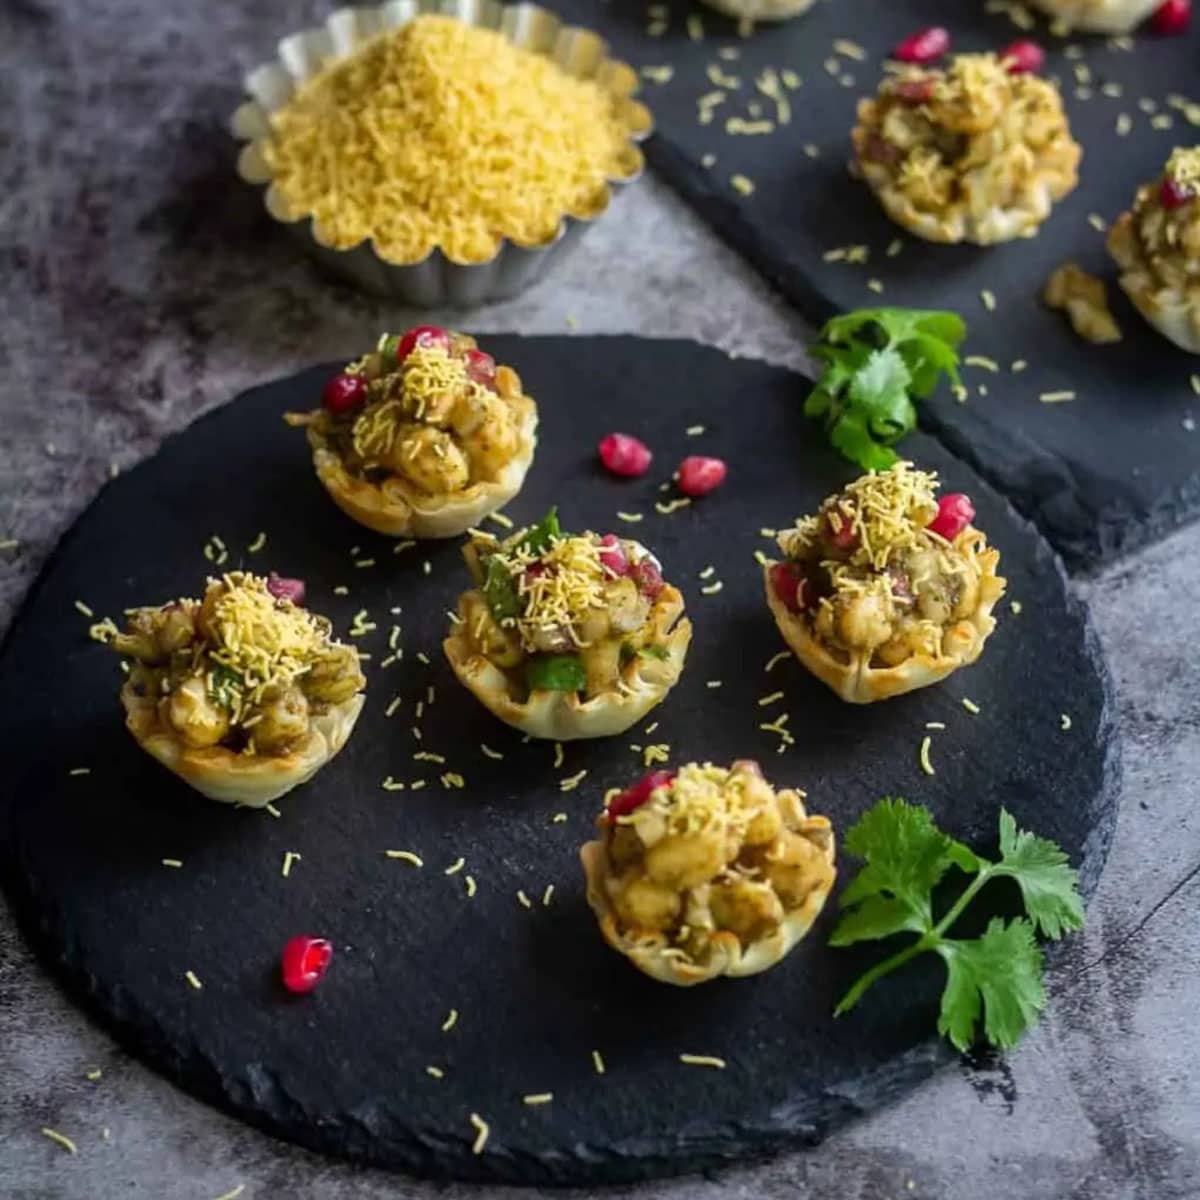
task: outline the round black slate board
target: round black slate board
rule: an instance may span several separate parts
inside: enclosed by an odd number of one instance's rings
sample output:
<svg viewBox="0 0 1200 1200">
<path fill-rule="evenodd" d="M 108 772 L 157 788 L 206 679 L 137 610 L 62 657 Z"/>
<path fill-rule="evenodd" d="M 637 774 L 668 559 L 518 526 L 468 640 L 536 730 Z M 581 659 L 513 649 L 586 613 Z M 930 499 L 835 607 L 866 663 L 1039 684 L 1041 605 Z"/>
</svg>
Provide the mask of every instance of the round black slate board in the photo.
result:
<svg viewBox="0 0 1200 1200">
<path fill-rule="evenodd" d="M 564 0 L 554 6 L 565 19 L 598 29 L 633 65 L 672 65 L 670 82 L 644 88 L 660 134 L 646 148 L 651 162 L 713 225 L 815 323 L 838 311 L 884 304 L 954 308 L 970 323 L 968 351 L 1002 363 L 1003 374 L 968 368 L 971 401 L 959 405 L 944 388 L 922 410 L 922 420 L 1037 523 L 1073 568 L 1088 569 L 1138 547 L 1200 513 L 1200 406 L 1188 381 L 1198 361 L 1161 338 L 1126 302 L 1100 234 L 1087 221 L 1092 213 L 1111 221 L 1129 205 L 1139 184 L 1156 176 L 1174 146 L 1200 143 L 1200 132 L 1166 101 L 1172 95 L 1200 100 L 1196 74 L 1198 23 L 1182 38 L 1138 34 L 1133 50 L 1112 48 L 1104 38 L 1072 38 L 1082 57 L 1070 60 L 1042 22 L 1028 35 L 978 0 L 827 0 L 798 20 L 757 28 L 749 39 L 737 38 L 733 24 L 701 6 L 673 0 L 665 34 L 648 38 L 645 8 L 618 0 Z M 1073 132 L 1084 149 L 1080 187 L 1057 207 L 1036 238 L 991 248 L 934 245 L 907 235 L 887 218 L 867 186 L 846 171 L 857 99 L 875 92 L 887 53 L 905 35 L 933 23 L 949 27 L 958 50 L 998 50 L 1019 36 L 1034 36 L 1050 51 L 1046 72 L 1060 77 Z M 1093 347 L 1075 337 L 1063 315 L 1045 309 L 1038 299 L 1051 270 L 1070 259 L 1109 279 L 1113 304 L 1126 338 L 1119 346 Z M 754 101 L 770 119 L 776 110 L 753 84 L 765 67 L 795 70 L 805 82 L 789 96 L 793 119 L 765 137 L 728 135 L 725 120 L 750 117 Z M 697 120 L 697 99 L 717 90 L 709 70 L 740 80 L 705 126 Z M 870 246 L 867 265 L 824 261 L 827 251 L 850 245 Z M 836 39 L 848 39 L 867 50 L 865 62 L 834 54 Z M 729 185 L 734 172 L 754 180 L 754 194 L 742 198 Z M 1077 391 L 1077 401 L 1048 406 L 1038 396 L 1063 390 Z M 1135 132 L 1121 138 L 1114 133 L 1118 113 L 1129 114 Z M 687 15 L 702 21 L 704 40 L 688 38 Z M 1090 97 L 1081 100 L 1075 70 L 1088 70 Z M 996 294 L 996 313 L 982 306 L 983 288 Z M 884 251 L 898 237 L 905 249 L 892 259 Z M 836 78 L 823 68 L 830 56 L 841 64 Z M 1017 358 L 1030 368 L 1014 376 L 1007 368 Z M 1150 122 L 1166 114 L 1172 128 L 1156 129 Z M 733 47 L 737 60 L 719 59 L 720 47 Z M 1119 98 L 1101 92 L 1110 83 L 1122 87 Z M 1154 114 L 1138 108 L 1145 97 L 1157 104 Z M 881 296 L 867 288 L 872 278 L 885 285 Z"/>
<path fill-rule="evenodd" d="M 847 1019 L 831 1020 L 832 1003 L 871 955 L 825 949 L 830 914 L 784 965 L 761 978 L 680 991 L 650 982 L 602 944 L 586 908 L 576 855 L 605 789 L 640 774 L 632 743 L 669 742 L 673 760 L 759 756 L 772 776 L 804 787 L 841 830 L 884 792 L 929 804 L 947 828 L 981 848 L 993 841 L 998 806 L 1067 847 L 1088 891 L 1097 883 L 1115 818 L 1117 761 L 1106 672 L 1088 621 L 1046 545 L 996 496 L 925 436 L 912 439 L 915 458 L 974 496 L 1023 613 L 1007 611 L 981 664 L 938 688 L 866 709 L 843 705 L 789 660 L 763 673 L 782 645 L 763 603 L 753 550 L 770 545 L 757 532 L 810 509 L 849 474 L 800 418 L 803 379 L 680 341 L 495 337 L 488 348 L 519 367 L 542 407 L 542 444 L 525 492 L 509 510 L 523 522 L 557 501 L 568 527 L 633 530 L 657 551 L 687 595 L 697 634 L 683 681 L 653 717 L 659 727 L 600 743 L 568 745 L 557 769 L 551 744 L 525 744 L 457 687 L 439 651 L 446 610 L 466 581 L 454 543 L 403 552 L 344 519 L 314 481 L 302 437 L 282 424 L 281 412 L 311 404 L 327 371 L 320 368 L 250 391 L 167 442 L 156 457 L 107 486 L 55 553 L 7 639 L 0 663 L 0 707 L 8 722 L 2 875 L 19 917 L 40 952 L 128 1047 L 189 1090 L 268 1130 L 311 1147 L 431 1175 L 550 1184 L 616 1181 L 707 1167 L 819 1139 L 833 1126 L 904 1091 L 949 1057 L 932 1033 L 940 977 L 933 963 L 893 978 Z M 307 577 L 310 604 L 345 626 L 364 607 L 376 623 L 368 705 L 347 750 L 309 785 L 280 801 L 281 817 L 224 808 L 199 798 L 140 752 L 121 728 L 114 657 L 88 638 L 76 598 L 102 614 L 196 590 L 211 567 L 200 551 L 214 533 L 229 547 L 229 563 Z M 728 457 L 731 477 L 722 492 L 671 516 L 656 515 L 657 486 L 683 454 L 707 449 Z M 287 998 L 276 979 L 283 942 L 302 930 L 330 936 L 338 950 L 329 976 L 310 998 Z M 595 467 L 592 446 L 614 427 L 645 436 L 660 456 L 646 480 L 619 483 Z M 415 750 L 439 752 L 468 780 L 465 791 L 443 791 L 437 765 L 412 761 Z M 759 722 L 788 711 L 798 744 L 782 757 Z M 917 769 L 925 721 L 946 722 L 933 741 L 934 779 Z M 403 626 L 404 661 L 381 670 L 392 620 Z M 725 1056 L 723 1073 L 679 1064 L 681 1051 Z M 472 1156 L 471 1111 L 492 1124 L 486 1154 Z M 429 781 L 424 791 L 384 792 L 386 776 Z M 698 572 L 712 564 L 724 590 L 704 597 Z M 418 851 L 423 870 L 383 856 L 387 848 Z M 578 791 L 561 792 L 558 781 L 587 768 Z M 553 1104 L 526 1108 L 521 1095 L 547 1091 Z M 617 510 L 646 512 L 641 525 L 620 526 Z M 787 699 L 764 710 L 756 699 L 780 688 Z M 415 706 L 435 690 L 414 740 Z M 287 879 L 280 875 L 285 851 L 301 854 Z M 245 551 L 261 529 L 269 536 L 260 554 Z M 591 1050 L 601 1050 L 608 1072 L 594 1074 Z M 961 708 L 964 694 L 981 704 L 979 718 Z M 450 1033 L 439 1030 L 451 1007 L 460 1013 Z M 443 874 L 462 855 L 463 873 Z"/>
</svg>

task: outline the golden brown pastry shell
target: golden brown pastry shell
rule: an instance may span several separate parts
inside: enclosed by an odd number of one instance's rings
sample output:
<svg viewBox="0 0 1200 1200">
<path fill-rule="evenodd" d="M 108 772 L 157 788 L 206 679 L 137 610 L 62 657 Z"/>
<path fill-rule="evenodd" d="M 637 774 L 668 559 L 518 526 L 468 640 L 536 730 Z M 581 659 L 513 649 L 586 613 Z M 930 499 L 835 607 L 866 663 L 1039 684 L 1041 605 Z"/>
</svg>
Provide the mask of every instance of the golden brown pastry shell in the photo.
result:
<svg viewBox="0 0 1200 1200">
<path fill-rule="evenodd" d="M 394 474 L 378 485 L 348 472 L 341 458 L 325 436 L 311 424 L 306 429 L 317 476 L 339 508 L 358 523 L 383 535 L 421 539 L 441 539 L 459 536 L 513 499 L 522 487 L 537 446 L 538 408 L 531 397 L 521 394 L 507 401 L 516 409 L 519 425 L 518 451 L 493 481 L 480 481 L 459 492 L 431 496 Z"/>
<path fill-rule="evenodd" d="M 310 716 L 310 730 L 306 739 L 281 756 L 245 755 L 221 746 L 199 749 L 190 747 L 160 721 L 157 698 L 138 695 L 127 681 L 119 694 L 126 714 L 126 726 L 142 749 L 206 797 L 217 801 L 251 807 L 263 807 L 309 779 L 338 753 L 348 740 L 366 700 L 362 693 Z"/>
<path fill-rule="evenodd" d="M 1143 248 L 1135 227 L 1136 215 L 1128 210 L 1115 221 L 1106 240 L 1109 253 L 1121 269 L 1119 282 L 1126 295 L 1148 323 L 1175 345 L 1192 354 L 1200 354 L 1200 307 L 1193 303 L 1184 289 L 1161 283 Z"/>
<path fill-rule="evenodd" d="M 771 562 L 764 566 L 763 575 L 767 602 L 785 642 L 803 665 L 844 700 L 856 704 L 868 704 L 936 684 L 961 667 L 975 663 L 995 626 L 992 609 L 1004 593 L 1006 581 L 996 573 L 1000 555 L 995 548 L 974 549 L 974 539 L 979 535 L 970 528 L 960 534 L 961 550 L 973 556 L 980 570 L 980 602 L 972 615 L 954 623 L 945 633 L 941 655 L 916 654 L 896 666 L 872 667 L 870 652 L 852 654 L 831 647 L 815 635 L 805 615 L 791 613 L 774 592 L 770 577 Z"/>
<path fill-rule="evenodd" d="M 492 713 L 507 724 L 537 738 L 561 741 L 612 736 L 626 731 L 663 700 L 682 672 L 692 634 L 691 621 L 682 616 L 685 604 L 682 594 L 668 583 L 656 601 L 650 617 L 655 627 L 654 644 L 666 646 L 670 658 L 665 661 L 636 657 L 622 669 L 621 676 L 628 690 L 605 693 L 584 702 L 576 693 L 540 690 L 532 692 L 526 702 L 518 702 L 508 694 L 508 682 L 503 672 L 477 650 L 466 631 L 464 603 L 460 598 L 458 620 L 442 646 L 456 677 Z"/>
<path fill-rule="evenodd" d="M 782 960 L 806 935 L 820 914 L 836 879 L 836 871 L 831 871 L 827 882 L 814 888 L 799 908 L 788 911 L 776 931 L 743 947 L 736 935 L 728 931 L 717 931 L 710 939 L 711 950 L 707 961 L 702 965 L 670 952 L 665 938 L 629 938 L 622 936 L 607 893 L 608 859 L 603 840 L 593 840 L 581 846 L 580 857 L 587 884 L 587 900 L 597 919 L 604 940 L 615 950 L 626 957 L 641 971 L 657 981 L 679 987 L 690 987 L 722 976 L 745 977 L 764 972 Z M 807 816 L 801 830 L 823 827 L 830 830 L 826 861 L 833 867 L 836 850 L 829 820 L 823 816 Z M 598 824 L 607 818 L 600 816 Z"/>
</svg>

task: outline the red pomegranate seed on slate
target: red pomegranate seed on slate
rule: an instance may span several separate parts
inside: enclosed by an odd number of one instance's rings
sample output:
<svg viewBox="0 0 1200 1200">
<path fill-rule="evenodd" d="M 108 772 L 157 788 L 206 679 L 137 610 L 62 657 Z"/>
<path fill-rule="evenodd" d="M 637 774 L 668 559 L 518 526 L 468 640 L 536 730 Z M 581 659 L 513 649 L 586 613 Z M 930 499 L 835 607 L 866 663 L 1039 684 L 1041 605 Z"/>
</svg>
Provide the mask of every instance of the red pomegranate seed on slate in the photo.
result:
<svg viewBox="0 0 1200 1200">
<path fill-rule="evenodd" d="M 324 387 L 322 395 L 322 404 L 329 411 L 335 414 L 342 414 L 357 406 L 365 400 L 367 393 L 367 383 L 364 377 L 356 374 L 342 373 L 331 378 Z"/>
<path fill-rule="evenodd" d="M 948 541 L 952 541 L 971 523 L 975 516 L 975 509 L 969 497 L 964 494 L 952 493 L 941 496 L 938 503 L 938 514 L 928 527 L 930 531 L 936 533 Z"/>
<path fill-rule="evenodd" d="M 1045 63 L 1045 52 L 1039 44 L 1031 40 L 1022 39 L 1013 42 L 1001 52 L 1001 59 L 1007 63 L 1006 69 L 1011 74 L 1038 73 Z"/>
<path fill-rule="evenodd" d="M 622 433 L 612 433 L 603 438 L 598 445 L 598 454 L 603 465 L 612 473 L 626 477 L 636 477 L 645 473 L 650 467 L 653 456 L 648 447 L 638 439 Z"/>
<path fill-rule="evenodd" d="M 680 491 L 686 496 L 698 498 L 709 494 L 723 483 L 728 473 L 728 468 L 724 461 L 713 457 L 703 456 L 688 456 L 679 465 L 677 483 Z"/>
<path fill-rule="evenodd" d="M 305 583 L 302 579 L 283 577 L 272 571 L 268 575 L 267 586 L 268 592 L 277 599 L 286 599 L 298 606 L 304 603 L 306 591 Z"/>
<path fill-rule="evenodd" d="M 667 786 L 675 779 L 675 772 L 667 770 L 657 770 L 647 774 L 636 784 L 613 798 L 607 807 L 607 815 L 611 824 L 619 817 L 627 815 L 646 803 L 653 791 L 658 788 Z"/>
<path fill-rule="evenodd" d="M 333 945 L 325 939 L 306 935 L 299 935 L 289 940 L 285 946 L 282 957 L 282 976 L 285 987 L 293 993 L 304 994 L 313 990 L 325 974 L 333 955 Z"/>
<path fill-rule="evenodd" d="M 951 39 L 948 30 L 938 25 L 920 30 L 906 38 L 895 47 L 891 56 L 895 60 L 906 63 L 924 65 L 935 61 L 945 55 L 950 49 Z"/>
<path fill-rule="evenodd" d="M 1191 12 L 1191 0 L 1167 0 L 1155 11 L 1151 18 L 1151 26 L 1155 33 L 1168 36 L 1182 34 L 1188 28 Z"/>
<path fill-rule="evenodd" d="M 1169 177 L 1164 177 L 1159 191 L 1160 201 L 1164 209 L 1173 210 L 1179 208 L 1194 198 L 1194 193 L 1190 188 Z"/>
</svg>

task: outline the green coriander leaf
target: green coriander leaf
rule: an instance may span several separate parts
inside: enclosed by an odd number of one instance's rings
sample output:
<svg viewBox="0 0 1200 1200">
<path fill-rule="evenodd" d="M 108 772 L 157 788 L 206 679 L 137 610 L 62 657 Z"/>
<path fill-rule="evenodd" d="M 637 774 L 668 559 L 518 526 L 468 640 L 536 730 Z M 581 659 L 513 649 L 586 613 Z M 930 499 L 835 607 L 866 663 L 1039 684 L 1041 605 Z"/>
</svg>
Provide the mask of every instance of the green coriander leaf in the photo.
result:
<svg viewBox="0 0 1200 1200">
<path fill-rule="evenodd" d="M 1077 871 L 1070 866 L 1067 856 L 1056 843 L 1017 828 L 1015 819 L 1003 808 L 1000 815 L 1000 840 L 1001 858 L 993 873 L 1006 875 L 1014 879 L 1020 888 L 1028 916 L 1043 935 L 1058 940 L 1067 932 L 1080 929 L 1084 922 L 1083 904 L 1077 889 Z"/>
<path fill-rule="evenodd" d="M 915 410 L 907 395 L 911 377 L 902 357 L 896 350 L 889 348 L 873 352 L 867 362 L 855 375 L 849 390 L 849 399 L 855 410 L 865 417 L 868 429 L 875 439 L 890 444 L 912 430 L 916 423 Z"/>
<path fill-rule="evenodd" d="M 981 937 L 969 940 L 942 940 L 935 948 L 947 965 L 948 977 L 942 999 L 937 1029 L 963 1052 L 973 1043 L 981 1008 L 986 1037 L 991 1044 L 1001 1048 L 1013 1047 L 1044 1007 L 1046 998 L 1041 976 L 1043 956 L 1035 941 L 1033 924 L 1021 918 L 1008 923 L 994 917 Z"/>
<path fill-rule="evenodd" d="M 541 690 L 575 692 L 583 689 L 586 684 L 586 672 L 578 655 L 536 655 L 527 661 L 525 673 L 527 685 L 531 691 Z"/>
<path fill-rule="evenodd" d="M 840 946 L 865 937 L 888 936 L 866 930 L 891 925 L 887 933 L 909 930 L 923 933 L 932 929 L 931 892 L 952 864 L 971 874 L 979 870 L 979 859 L 965 846 L 938 830 L 928 810 L 900 799 L 884 798 L 865 813 L 845 835 L 845 849 L 866 863 L 842 893 L 841 905 L 844 910 L 863 904 L 872 895 L 896 902 L 884 907 L 875 902 L 866 916 L 851 922 L 844 916 L 829 941 Z"/>
<path fill-rule="evenodd" d="M 830 443 L 849 460 L 859 465 L 865 470 L 883 470 L 893 465 L 897 458 L 896 454 L 887 447 L 876 444 L 861 417 L 857 414 L 844 414 L 829 427 Z"/>
<path fill-rule="evenodd" d="M 959 359 L 955 350 L 937 339 L 923 335 L 917 335 L 900 345 L 898 350 L 912 374 L 911 393 L 921 400 L 931 395 L 943 373 L 954 383 L 959 383 L 958 363 Z"/>
<path fill-rule="evenodd" d="M 881 939 L 905 931 L 920 933 L 925 932 L 919 916 L 907 901 L 879 894 L 870 894 L 851 907 L 847 907 L 843 899 L 843 909 L 837 925 L 829 939 L 829 944 L 835 946 L 847 946 L 860 941 Z"/>
<path fill-rule="evenodd" d="M 559 522 L 556 507 L 552 507 L 542 519 L 527 531 L 518 544 L 517 549 L 526 548 L 539 555 L 551 546 L 552 541 L 562 536 L 562 532 Z"/>
<path fill-rule="evenodd" d="M 949 311 L 930 310 L 916 312 L 915 329 L 932 337 L 953 349 L 957 349 L 965 339 L 967 331 L 965 322 L 959 314 Z"/>
<path fill-rule="evenodd" d="M 813 389 L 805 401 L 804 408 L 805 415 L 813 418 L 823 416 L 831 411 L 838 403 L 833 392 L 822 385 Z"/>
<path fill-rule="evenodd" d="M 482 560 L 484 575 L 482 587 L 483 595 L 494 618 L 498 623 L 518 616 L 521 611 L 521 601 L 511 574 L 501 559 L 494 554 Z"/>
</svg>

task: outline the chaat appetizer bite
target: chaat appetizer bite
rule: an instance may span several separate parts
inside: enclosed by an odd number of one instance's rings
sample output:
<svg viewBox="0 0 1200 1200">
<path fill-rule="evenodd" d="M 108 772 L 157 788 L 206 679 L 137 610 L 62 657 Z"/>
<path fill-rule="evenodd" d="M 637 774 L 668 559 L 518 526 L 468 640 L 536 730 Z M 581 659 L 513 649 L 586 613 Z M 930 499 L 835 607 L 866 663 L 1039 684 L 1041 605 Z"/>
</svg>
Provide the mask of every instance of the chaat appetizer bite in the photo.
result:
<svg viewBox="0 0 1200 1200">
<path fill-rule="evenodd" d="M 503 541 L 475 529 L 463 553 L 476 587 L 461 596 L 444 649 L 457 678 L 499 719 L 531 736 L 559 741 L 610 736 L 625 731 L 663 700 L 682 672 L 692 632 L 681 593 L 664 580 L 659 562 L 640 542 L 609 535 L 563 533 L 554 509 L 540 523 Z"/>
<path fill-rule="evenodd" d="M 1163 5 L 1163 0 L 1033 0 L 1033 7 L 1063 23 L 1073 31 L 1119 35 L 1129 33 Z"/>
<path fill-rule="evenodd" d="M 606 942 L 654 980 L 678 986 L 691 986 L 722 976 L 748 976 L 765 971 L 783 959 L 807 933 L 822 910 L 836 877 L 834 833 L 827 817 L 808 815 L 803 791 L 773 788 L 754 761 L 740 760 L 728 768 L 707 763 L 651 772 L 631 788 L 610 793 L 597 823 L 599 837 L 580 849 L 589 900 Z"/>
<path fill-rule="evenodd" d="M 338 507 L 357 522 L 377 532 L 397 537 L 444 538 L 460 535 L 513 498 L 522 486 L 536 447 L 537 409 L 513 368 L 498 364 L 468 336 L 432 326 L 419 326 L 401 335 L 384 334 L 373 352 L 352 363 L 325 384 L 321 407 L 308 413 L 285 415 L 291 425 L 305 427 L 318 477 Z"/>
<path fill-rule="evenodd" d="M 861 100 L 852 137 L 857 168 L 893 221 L 920 237 L 937 242 L 987 245 L 1035 235 L 1056 202 L 1075 189 L 1082 150 L 1073 138 L 1057 86 L 1022 67 L 1017 57 L 964 53 L 951 58 L 946 66 L 898 65 L 885 76 L 875 97 Z"/>
<path fill-rule="evenodd" d="M 1120 268 L 1120 285 L 1143 317 L 1166 338 L 1189 353 L 1200 354 L 1200 147 L 1175 149 L 1159 178 L 1139 188 L 1130 211 L 1123 213 L 1111 227 L 1107 243 L 1109 252 Z"/>
<path fill-rule="evenodd" d="M 303 608 L 304 583 L 271 575 L 268 579 L 238 571 L 208 580 L 203 600 L 185 599 L 129 611 L 126 629 L 113 635 L 110 646 L 133 661 L 120 694 L 128 729 L 145 751 L 205 796 L 223 802 L 261 808 L 315 775 L 347 742 L 363 706 L 365 682 L 355 648 L 332 639 L 330 621 Z"/>
<path fill-rule="evenodd" d="M 1000 554 L 972 524 L 976 510 L 964 494 L 936 495 L 937 477 L 901 461 L 887 471 L 864 475 L 824 501 L 817 515 L 804 518 L 777 538 L 785 559 L 763 567 L 767 601 L 785 642 L 804 666 L 849 703 L 870 703 L 933 684 L 978 658 L 995 624 L 991 611 L 1004 593 L 1006 581 L 996 573 Z"/>
<path fill-rule="evenodd" d="M 817 0 L 703 0 L 709 7 L 741 22 L 755 23 L 761 21 L 771 22 L 788 20 L 805 14 L 812 8 Z"/>
</svg>

